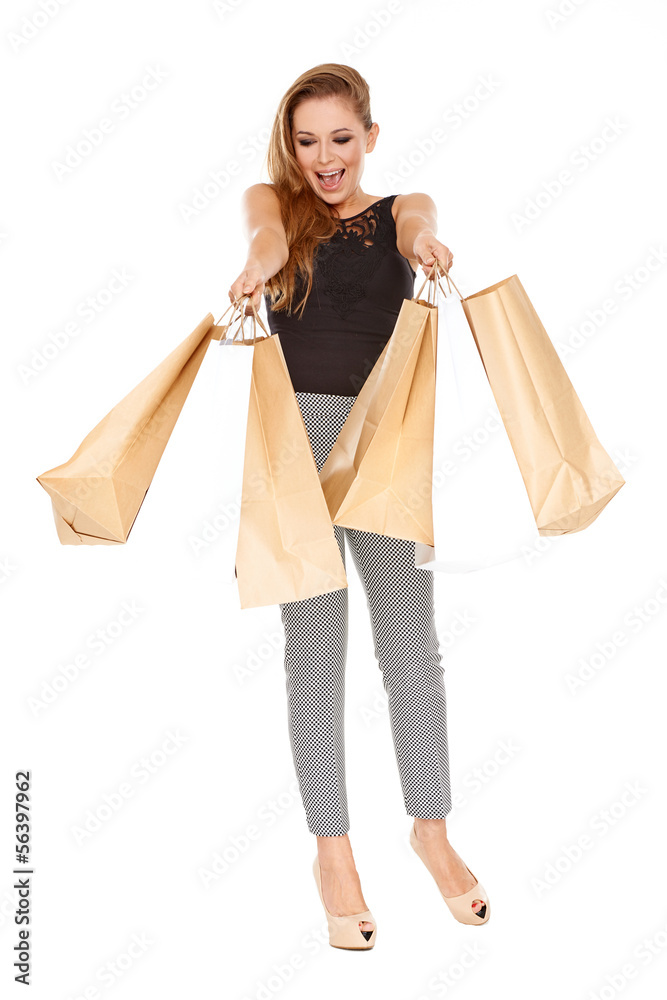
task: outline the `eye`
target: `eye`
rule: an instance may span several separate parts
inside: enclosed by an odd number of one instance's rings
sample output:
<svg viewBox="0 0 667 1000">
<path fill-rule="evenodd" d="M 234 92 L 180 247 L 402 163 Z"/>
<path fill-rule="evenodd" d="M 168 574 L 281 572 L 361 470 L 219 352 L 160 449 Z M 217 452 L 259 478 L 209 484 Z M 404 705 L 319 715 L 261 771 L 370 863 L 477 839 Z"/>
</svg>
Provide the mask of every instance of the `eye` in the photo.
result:
<svg viewBox="0 0 667 1000">
<path fill-rule="evenodd" d="M 347 137 L 343 138 L 338 138 L 333 141 L 339 144 L 345 143 L 349 141 L 351 137 Z M 312 141 L 299 140 L 299 145 L 304 146 L 308 146 L 312 144 Z"/>
</svg>

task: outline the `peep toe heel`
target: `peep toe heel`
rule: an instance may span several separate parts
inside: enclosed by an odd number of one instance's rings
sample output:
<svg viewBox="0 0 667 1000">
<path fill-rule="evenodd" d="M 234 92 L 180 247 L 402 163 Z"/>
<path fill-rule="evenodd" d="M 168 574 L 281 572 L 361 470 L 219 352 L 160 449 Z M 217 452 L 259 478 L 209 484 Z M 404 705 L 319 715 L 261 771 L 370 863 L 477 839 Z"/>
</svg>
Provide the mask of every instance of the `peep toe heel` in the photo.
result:
<svg viewBox="0 0 667 1000">
<path fill-rule="evenodd" d="M 486 923 L 490 917 L 490 903 L 488 895 L 480 882 L 476 881 L 475 885 L 469 890 L 463 894 L 447 897 L 439 890 L 441 895 L 455 919 L 463 924 L 476 925 Z M 435 881 L 435 877 L 427 859 L 423 846 L 416 837 L 415 828 L 413 820 L 409 838 L 410 845 L 421 859 Z M 482 904 L 477 910 L 473 910 L 472 905 L 475 900 Z M 472 878 L 476 878 L 467 865 L 465 865 Z"/>
<path fill-rule="evenodd" d="M 353 914 L 338 916 L 331 914 L 328 910 L 324 902 L 321 883 L 321 874 L 318 855 L 313 861 L 313 871 L 318 891 L 327 919 L 330 945 L 334 947 L 352 950 L 368 950 L 374 948 L 376 937 L 377 924 L 370 910 L 366 910 Z M 373 922 L 373 931 L 361 930 L 359 924 L 364 921 Z"/>
</svg>

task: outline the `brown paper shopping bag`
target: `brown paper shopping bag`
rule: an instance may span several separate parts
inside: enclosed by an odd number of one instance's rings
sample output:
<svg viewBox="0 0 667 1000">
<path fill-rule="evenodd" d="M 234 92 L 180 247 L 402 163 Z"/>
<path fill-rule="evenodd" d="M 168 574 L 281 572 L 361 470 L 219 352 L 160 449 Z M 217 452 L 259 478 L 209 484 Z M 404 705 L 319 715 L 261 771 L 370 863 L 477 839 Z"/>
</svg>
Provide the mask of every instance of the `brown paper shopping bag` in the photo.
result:
<svg viewBox="0 0 667 1000">
<path fill-rule="evenodd" d="M 589 526 L 626 481 L 600 442 L 561 361 L 524 288 L 516 274 L 461 300 L 524 481 L 540 536 L 549 536 L 576 532 Z"/>
<path fill-rule="evenodd" d="M 236 567 L 241 608 L 247 608 L 304 599 L 347 587 L 348 581 L 319 480 L 317 468 L 305 425 L 291 382 L 278 334 L 274 334 L 254 346 L 252 374 L 248 411 Z"/>
<path fill-rule="evenodd" d="M 437 306 L 419 299 L 420 290 L 415 298 L 403 301 L 393 332 L 360 391 L 320 472 L 320 481 L 333 524 L 434 545 L 431 494 L 433 458 Z"/>
<path fill-rule="evenodd" d="M 209 382 L 211 422 L 215 428 L 215 441 L 219 442 L 220 470 L 219 494 L 224 500 L 221 524 L 216 521 L 215 536 L 216 557 L 222 569 L 222 584 L 233 588 L 234 596 L 238 599 L 236 564 L 246 437 L 234 416 L 240 404 L 242 413 L 247 410 L 251 386 L 254 345 L 264 338 L 258 334 L 257 324 L 270 336 L 255 307 L 251 296 L 242 296 L 237 303 L 237 309 L 243 299 L 249 298 L 252 309 L 252 334 L 247 336 L 243 325 L 248 317 L 244 308 L 239 314 L 241 322 L 237 331 L 227 328 L 225 336 L 220 338 L 214 352 L 215 358 L 213 386 Z"/>
<path fill-rule="evenodd" d="M 439 280 L 435 289 L 438 315 L 432 505 L 435 546 L 428 546 L 417 541 L 415 548 L 415 566 L 428 571 L 460 574 L 478 571 L 519 557 L 523 552 L 533 550 L 540 538 L 521 474 L 459 296 L 444 289 Z"/>
<path fill-rule="evenodd" d="M 49 494 L 59 539 L 62 544 L 121 544 L 126 542 L 165 448 L 212 338 L 217 340 L 228 327 L 215 325 L 213 316 L 210 312 L 185 340 L 180 344 L 91 430 L 68 461 L 41 474 L 35 478 Z"/>
</svg>

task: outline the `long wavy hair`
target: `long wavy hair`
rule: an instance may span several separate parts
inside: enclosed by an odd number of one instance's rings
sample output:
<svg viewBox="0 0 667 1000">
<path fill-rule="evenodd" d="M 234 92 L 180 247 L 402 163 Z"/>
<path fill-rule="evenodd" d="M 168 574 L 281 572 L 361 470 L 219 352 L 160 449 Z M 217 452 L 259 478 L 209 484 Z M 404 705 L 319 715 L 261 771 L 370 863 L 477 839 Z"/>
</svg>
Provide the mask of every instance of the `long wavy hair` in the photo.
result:
<svg viewBox="0 0 667 1000">
<path fill-rule="evenodd" d="M 291 315 L 296 295 L 297 275 L 306 281 L 305 293 L 299 304 L 301 316 L 312 287 L 314 253 L 319 242 L 330 238 L 336 231 L 337 210 L 319 198 L 306 180 L 296 158 L 292 132 L 294 110 L 303 101 L 315 97 L 338 96 L 346 100 L 367 131 L 372 127 L 369 86 L 357 70 L 345 64 L 324 63 L 307 70 L 296 79 L 281 99 L 272 127 L 266 159 L 271 185 L 278 195 L 289 251 L 289 260 L 265 285 L 274 312 L 285 311 Z"/>
</svg>

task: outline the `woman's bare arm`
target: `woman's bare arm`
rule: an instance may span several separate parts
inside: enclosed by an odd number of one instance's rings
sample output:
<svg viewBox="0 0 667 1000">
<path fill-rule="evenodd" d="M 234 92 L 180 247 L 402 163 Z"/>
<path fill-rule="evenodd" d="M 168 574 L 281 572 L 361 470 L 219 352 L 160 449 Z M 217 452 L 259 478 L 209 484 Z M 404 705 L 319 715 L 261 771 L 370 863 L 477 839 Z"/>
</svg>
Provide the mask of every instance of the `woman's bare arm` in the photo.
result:
<svg viewBox="0 0 667 1000">
<path fill-rule="evenodd" d="M 289 250 L 280 211 L 279 200 L 273 188 L 269 184 L 258 183 L 247 188 L 242 197 L 241 203 L 243 215 L 244 232 L 249 244 L 247 259 L 244 268 L 229 289 L 229 296 L 232 303 L 243 294 L 251 294 L 255 309 L 259 306 L 266 282 L 282 268 L 288 260 Z M 247 315 L 253 311 L 249 301 L 244 308 Z"/>
<path fill-rule="evenodd" d="M 436 238 L 437 222 L 437 209 L 434 201 L 429 195 L 422 193 L 399 195 L 395 200 L 396 212 L 395 216 L 397 240 L 397 247 L 400 253 L 412 262 L 415 258 L 422 267 L 426 275 L 430 276 L 436 256 L 441 266 L 448 270 L 454 258 L 449 248 Z"/>
</svg>

